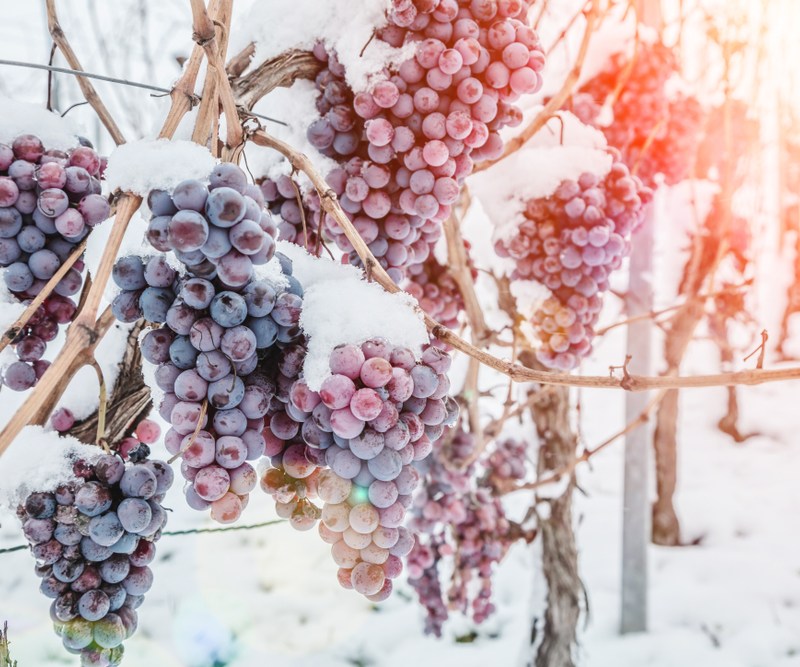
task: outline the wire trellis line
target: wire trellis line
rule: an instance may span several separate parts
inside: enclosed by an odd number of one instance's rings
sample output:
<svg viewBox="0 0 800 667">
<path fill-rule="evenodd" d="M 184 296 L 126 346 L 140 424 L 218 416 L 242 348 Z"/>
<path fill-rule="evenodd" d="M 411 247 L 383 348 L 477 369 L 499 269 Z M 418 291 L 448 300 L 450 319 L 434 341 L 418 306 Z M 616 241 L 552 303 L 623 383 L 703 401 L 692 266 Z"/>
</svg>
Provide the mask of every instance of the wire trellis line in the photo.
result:
<svg viewBox="0 0 800 667">
<path fill-rule="evenodd" d="M 208 528 L 190 529 L 174 531 L 164 531 L 161 536 L 181 536 L 195 534 L 203 534 L 220 533 L 249 530 L 257 529 L 285 523 L 285 520 L 272 520 L 270 521 L 247 525 L 212 528 Z M 29 549 L 29 545 L 19 545 L 0 549 L 0 555 L 17 552 Z"/>
<path fill-rule="evenodd" d="M 163 94 L 170 94 L 172 90 L 168 88 L 159 87 L 151 84 L 124 79 L 57 66 L 23 61 L 0 59 L 0 65 L 36 69 L 58 73 L 70 74 L 75 76 L 98 80 L 142 89 Z M 252 116 L 285 126 L 289 125 L 283 121 L 253 112 L 247 112 Z M 198 94 L 197 99 L 202 99 Z"/>
</svg>

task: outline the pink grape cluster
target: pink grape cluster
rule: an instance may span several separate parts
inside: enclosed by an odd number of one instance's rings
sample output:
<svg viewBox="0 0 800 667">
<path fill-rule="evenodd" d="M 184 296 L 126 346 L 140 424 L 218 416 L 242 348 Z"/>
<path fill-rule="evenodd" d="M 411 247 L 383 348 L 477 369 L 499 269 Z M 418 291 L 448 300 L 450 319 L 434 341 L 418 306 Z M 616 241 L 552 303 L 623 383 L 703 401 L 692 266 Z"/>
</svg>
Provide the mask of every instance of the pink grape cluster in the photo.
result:
<svg viewBox="0 0 800 667">
<path fill-rule="evenodd" d="M 68 652 L 81 655 L 81 664 L 108 667 L 119 665 L 123 654 L 123 641 L 133 635 L 138 625 L 138 610 L 153 582 L 153 574 L 148 566 L 155 558 L 155 546 L 167 521 L 167 514 L 161 503 L 173 480 L 172 470 L 165 462 L 150 459 L 148 446 L 130 437 L 125 447 L 127 453 L 103 454 L 95 461 L 76 460 L 72 466 L 77 482 L 59 486 L 55 491 L 30 493 L 18 510 L 24 532 L 37 562 L 36 573 L 41 578 L 40 591 L 53 601 L 49 610 L 55 628 Z M 147 439 L 153 439 L 152 427 L 143 422 Z"/>
<path fill-rule="evenodd" d="M 342 167 L 329 177 L 329 183 L 372 251 L 395 280 L 401 280 L 408 268 L 423 263 L 441 234 L 441 224 L 460 194 L 460 183 L 472 172 L 474 161 L 496 158 L 504 149 L 498 130 L 521 122 L 521 111 L 513 105 L 522 95 L 539 89 L 544 58 L 536 33 L 524 23 L 530 4 L 524 0 L 395 0 L 389 14 L 389 25 L 378 31 L 378 38 L 395 47 L 414 43 L 416 53 L 393 71 L 385 71 L 368 90 L 354 95 L 345 82 L 343 65 L 319 44 L 313 51 L 323 67 L 316 80 L 320 118 L 308 128 L 308 140 L 323 153 L 338 160 Z M 336 241 L 348 262 L 360 263 L 335 221 L 318 214 L 318 201 L 305 202 L 313 212 L 313 226 Z M 299 206 L 284 203 L 297 194 L 270 181 L 267 197 L 279 192 L 291 226 L 298 227 L 301 219 Z M 300 232 L 287 229 L 285 239 L 302 239 Z"/>
<path fill-rule="evenodd" d="M 499 240 L 494 247 L 498 255 L 516 260 L 512 278 L 541 282 L 553 295 L 545 300 L 534 315 L 533 322 L 542 344 L 537 351 L 538 360 L 548 367 L 566 371 L 571 370 L 591 352 L 595 326 L 602 306 L 602 293 L 609 290 L 609 274 L 621 266 L 623 259 L 630 251 L 630 237 L 641 222 L 645 205 L 653 195 L 619 158 L 619 152 L 610 148 L 614 161 L 608 174 L 603 179 L 591 173 L 584 173 L 576 180 L 563 181 L 552 196 L 529 201 L 524 212 L 525 219 L 516 230 L 513 237 Z"/>
<path fill-rule="evenodd" d="M 320 536 L 332 546 L 332 555 L 339 568 L 339 582 L 375 601 L 386 599 L 392 591 L 392 580 L 402 572 L 402 559 L 410 550 L 414 540 L 402 524 L 413 493 L 420 479 L 415 464 L 429 456 L 432 444 L 457 417 L 457 405 L 448 397 L 450 357 L 433 345 L 425 350 L 419 362 L 407 348 L 397 347 L 380 338 L 357 345 L 343 345 L 334 349 L 329 360 L 331 373 L 317 392 L 311 390 L 300 375 L 302 350 L 287 368 L 286 358 L 279 361 L 282 371 L 278 377 L 276 397 L 282 406 L 273 405 L 266 439 L 273 466 L 262 475 L 262 488 L 276 498 L 280 515 L 290 516 L 297 529 L 310 529 L 321 516 Z M 313 510 L 311 501 L 317 498 L 323 502 L 321 512 Z"/>
<path fill-rule="evenodd" d="M 425 631 L 440 637 L 450 607 L 468 615 L 477 623 L 485 621 L 495 609 L 492 599 L 492 575 L 495 565 L 500 562 L 517 536 L 507 518 L 500 500 L 485 482 L 501 478 L 504 482 L 523 479 L 527 471 L 524 461 L 524 447 L 513 441 L 506 441 L 498 445 L 482 466 L 485 470 L 485 479 L 479 480 L 474 436 L 460 429 L 450 439 L 444 438 L 435 445 L 420 492 L 415 498 L 413 528 L 418 534 L 415 546 L 409 557 L 409 579 L 427 613 Z M 445 596 L 439 579 L 440 565 L 443 559 L 452 559 L 454 574 Z"/>
<path fill-rule="evenodd" d="M 654 186 L 656 174 L 663 174 L 667 184 L 674 184 L 687 177 L 696 155 L 705 113 L 697 100 L 682 93 L 668 94 L 666 85 L 668 80 L 678 72 L 678 65 L 674 51 L 659 43 L 639 43 L 632 66 L 628 54 L 620 53 L 613 55 L 604 70 L 584 85 L 573 98 L 572 109 L 583 122 L 596 126 L 605 100 L 617 91 L 621 78 L 625 83 L 613 106 L 613 122 L 609 125 L 599 125 L 610 145 L 620 150 L 626 164 L 637 166 L 637 175 L 649 186 Z"/>
<path fill-rule="evenodd" d="M 24 304 L 35 298 L 94 226 L 104 221 L 110 214 L 110 205 L 102 195 L 100 182 L 105 164 L 88 142 L 68 151 L 46 149 L 39 137 L 27 134 L 16 137 L 10 145 L 0 144 L 0 266 L 5 267 L 3 277 L 8 290 Z M 71 322 L 76 312 L 76 305 L 72 298 L 82 287 L 83 262 L 79 259 L 55 286 L 54 290 L 13 340 L 18 359 L 5 369 L 3 383 L 12 390 L 23 391 L 34 386 L 50 365 L 43 357 L 48 343 L 54 340 L 61 325 Z"/>
</svg>

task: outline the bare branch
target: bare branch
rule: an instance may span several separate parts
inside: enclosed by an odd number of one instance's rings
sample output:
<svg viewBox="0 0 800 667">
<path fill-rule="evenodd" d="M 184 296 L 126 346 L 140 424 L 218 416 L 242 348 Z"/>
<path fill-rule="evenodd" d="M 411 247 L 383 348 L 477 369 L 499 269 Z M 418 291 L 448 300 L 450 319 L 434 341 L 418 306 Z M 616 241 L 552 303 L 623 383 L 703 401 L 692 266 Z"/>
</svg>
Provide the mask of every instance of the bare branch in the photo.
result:
<svg viewBox="0 0 800 667">
<path fill-rule="evenodd" d="M 281 54 L 264 62 L 247 75 L 232 82 L 233 93 L 239 104 L 250 111 L 258 101 L 275 88 L 291 86 L 297 79 L 313 79 L 321 69 L 321 64 L 310 52 L 293 50 Z"/>
<path fill-rule="evenodd" d="M 226 121 L 226 144 L 229 149 L 235 149 L 243 143 L 244 134 L 230 83 L 224 65 L 224 55 L 221 55 L 221 45 L 226 47 L 227 39 L 225 35 L 222 40 L 217 40 L 214 22 L 210 18 L 204 0 L 190 0 L 193 18 L 193 37 L 197 44 L 204 49 L 209 67 L 215 73 L 216 85 L 223 109 Z M 212 0 L 212 11 L 229 21 L 232 0 Z"/>
<path fill-rule="evenodd" d="M 86 77 L 78 77 L 78 83 L 85 98 L 93 108 L 117 145 L 125 143 L 125 138 L 105 105 L 100 98 L 91 82 Z M 49 32 L 72 69 L 82 70 L 81 64 L 61 27 L 56 13 L 55 0 L 46 0 L 46 7 Z"/>
</svg>

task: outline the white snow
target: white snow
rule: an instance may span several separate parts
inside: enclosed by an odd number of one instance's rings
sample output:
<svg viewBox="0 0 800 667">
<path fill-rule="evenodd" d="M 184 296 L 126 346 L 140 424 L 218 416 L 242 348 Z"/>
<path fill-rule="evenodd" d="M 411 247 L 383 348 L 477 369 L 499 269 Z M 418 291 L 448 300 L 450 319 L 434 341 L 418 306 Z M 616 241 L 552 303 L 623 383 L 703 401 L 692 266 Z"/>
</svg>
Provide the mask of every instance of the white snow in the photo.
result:
<svg viewBox="0 0 800 667">
<path fill-rule="evenodd" d="M 280 241 L 278 249 L 293 261 L 293 273 L 304 286 L 303 308 L 300 323 L 309 339 L 304 368 L 305 379 L 311 389 L 318 390 L 325 378 L 330 375 L 328 363 L 331 351 L 339 344 L 360 344 L 374 337 L 383 337 L 395 345 L 408 347 L 418 356 L 422 347 L 430 341 L 415 300 L 405 293 L 390 294 L 376 283 L 366 281 L 362 270 L 352 266 L 337 264 L 326 258 L 316 258 L 298 246 Z"/>
<path fill-rule="evenodd" d="M 389 0 L 270 0 L 253 3 L 252 8 L 232 27 L 231 53 L 237 53 L 250 42 L 255 42 L 256 48 L 251 67 L 291 49 L 310 50 L 317 41 L 322 41 L 338 54 L 346 70 L 347 81 L 355 92 L 366 89 L 370 78 L 392 64 L 401 62 L 408 56 L 409 48 L 395 49 L 384 42 L 373 38 L 375 30 L 386 24 L 386 13 L 392 4 Z"/>
<path fill-rule="evenodd" d="M 254 108 L 255 112 L 283 121 L 287 125 L 265 122 L 266 128 L 271 135 L 287 143 L 310 158 L 323 176 L 339 165 L 335 161 L 323 155 L 308 141 L 306 132 L 309 125 L 320 117 L 315 105 L 318 94 L 312 81 L 298 80 L 290 88 L 277 88 L 264 97 Z M 246 165 L 256 179 L 266 176 L 275 179 L 282 175 L 288 175 L 292 169 L 288 161 L 277 150 L 249 143 L 246 149 Z M 310 181 L 301 173 L 297 177 L 303 192 L 310 187 Z"/>
<path fill-rule="evenodd" d="M 103 453 L 101 448 L 84 444 L 74 438 L 67 436 L 60 436 L 39 426 L 28 426 L 20 434 L 9 449 L 0 458 L 0 504 L 12 510 L 32 491 L 54 491 L 59 485 L 78 481 L 73 472 L 73 465 L 76 460 L 83 459 L 91 463 Z"/>
<path fill-rule="evenodd" d="M 0 143 L 5 143 L 10 145 L 14 138 L 22 134 L 34 134 L 40 138 L 47 149 L 67 150 L 78 145 L 77 132 L 70 118 L 63 118 L 59 115 L 49 111 L 43 106 L 16 101 L 4 96 L 0 96 Z"/>
<path fill-rule="evenodd" d="M 216 160 L 206 148 L 190 141 L 178 140 L 157 139 L 133 141 L 119 146 L 110 154 L 105 177 L 110 191 L 120 190 L 145 196 L 150 190 L 157 189 L 171 190 L 179 183 L 186 179 L 206 180 L 216 164 Z"/>
</svg>

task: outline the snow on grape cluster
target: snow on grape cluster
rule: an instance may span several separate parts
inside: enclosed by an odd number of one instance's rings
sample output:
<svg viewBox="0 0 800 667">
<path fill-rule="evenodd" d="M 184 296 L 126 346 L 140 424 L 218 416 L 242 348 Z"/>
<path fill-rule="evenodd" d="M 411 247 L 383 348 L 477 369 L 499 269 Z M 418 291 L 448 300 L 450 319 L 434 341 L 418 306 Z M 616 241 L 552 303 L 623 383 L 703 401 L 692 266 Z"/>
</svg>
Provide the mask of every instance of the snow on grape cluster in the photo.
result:
<svg viewBox="0 0 800 667">
<path fill-rule="evenodd" d="M 53 601 L 50 609 L 55 628 L 68 652 L 81 655 L 82 665 L 118 666 L 123 656 L 123 641 L 134 634 L 138 623 L 137 612 L 153 582 L 153 574 L 148 566 L 155 558 L 155 545 L 168 518 L 161 503 L 173 480 L 173 470 L 163 461 L 149 459 L 149 447 L 139 439 L 128 438 L 116 453 L 102 455 L 94 461 L 76 460 L 72 466 L 77 483 L 60 485 L 54 492 L 35 492 L 28 495 L 18 510 L 24 532 L 37 562 L 36 573 L 41 579 L 40 591 Z M 142 434 L 150 443 L 158 437 L 157 425 L 146 421 L 142 427 Z"/>
<path fill-rule="evenodd" d="M 434 444 L 434 453 L 426 463 L 423 484 L 414 501 L 412 529 L 417 533 L 417 540 L 408 560 L 409 579 L 426 611 L 425 631 L 440 637 L 451 608 L 467 614 L 477 623 L 485 621 L 495 609 L 492 599 L 492 575 L 494 567 L 506 554 L 511 544 L 521 536 L 506 516 L 500 499 L 494 492 L 525 477 L 527 470 L 525 444 L 507 439 L 497 443 L 488 458 L 476 461 L 476 441 L 472 434 L 460 428 Z M 450 586 L 444 591 L 441 579 L 447 568 L 452 570 Z"/>
<path fill-rule="evenodd" d="M 298 530 L 311 529 L 320 517 L 319 535 L 331 545 L 332 556 L 339 568 L 339 581 L 345 588 L 352 588 L 376 602 L 389 597 L 393 580 L 402 572 L 402 560 L 413 546 L 413 538 L 402 525 L 420 476 L 414 466 L 430 454 L 433 440 L 440 438 L 446 426 L 454 423 L 458 413 L 456 403 L 448 397 L 450 356 L 432 345 L 426 349 L 418 362 L 410 350 L 394 346 L 384 339 L 371 339 L 359 345 L 341 345 L 330 356 L 330 374 L 318 392 L 312 391 L 301 377 L 303 349 L 285 351 L 277 358 L 279 390 L 270 410 L 267 452 L 273 465 L 262 474 L 261 487 L 275 498 L 279 514 L 289 519 Z M 321 509 L 312 503 L 317 499 L 322 501 Z"/>
<path fill-rule="evenodd" d="M 610 145 L 620 150 L 627 165 L 636 166 L 636 172 L 647 186 L 654 186 L 656 174 L 663 174 L 668 184 L 675 184 L 687 176 L 694 161 L 704 121 L 704 110 L 696 99 L 681 92 L 667 93 L 667 82 L 678 72 L 678 65 L 674 51 L 659 43 L 638 43 L 632 67 L 628 56 L 622 52 L 612 56 L 602 72 L 585 84 L 572 100 L 572 109 L 583 122 L 597 126 L 603 131 Z M 621 80 L 625 84 L 613 106 L 613 120 L 608 126 L 599 122 L 605 100 L 617 90 Z"/>
<path fill-rule="evenodd" d="M 157 251 L 173 250 L 187 272 L 180 277 L 161 254 L 146 260 L 134 255 L 118 260 L 111 275 L 121 290 L 112 305 L 116 317 L 126 323 L 141 318 L 160 326 L 146 333 L 140 346 L 146 360 L 156 365 L 156 383 L 165 393 L 159 412 L 172 426 L 165 436 L 167 451 L 182 458 L 181 471 L 188 483 L 185 491 L 188 504 L 199 511 L 210 507 L 212 518 L 226 524 L 239 518 L 250 491 L 257 485 L 257 474 L 250 462 L 263 456 L 265 443 L 261 432 L 274 389 L 255 374 L 260 355 L 276 345 L 289 344 L 302 335 L 298 326 L 302 291 L 295 279 L 288 287 L 254 276 L 254 265 L 266 263 L 274 254 L 275 227 L 257 187 L 247 183 L 244 173 L 233 164 L 220 164 L 211 174 L 209 186 L 193 179 L 178 184 L 171 195 L 162 191 L 151 192 L 147 200 L 153 215 L 147 236 Z"/>
<path fill-rule="evenodd" d="M 49 280 L 94 226 L 105 220 L 110 212 L 109 202 L 101 195 L 100 181 L 105 163 L 87 142 L 67 152 L 46 148 L 38 137 L 26 133 L 15 138 L 11 145 L 0 144 L 0 266 L 5 267 L 3 278 L 8 289 L 22 302 L 27 303 L 39 294 Z M 56 338 L 59 326 L 72 321 L 77 307 L 72 298 L 81 289 L 83 262 L 79 259 L 58 283 L 26 325 L 17 334 L 13 341 L 18 359 L 5 369 L 3 383 L 14 391 L 23 391 L 33 387 L 50 365 L 43 357 L 48 343 Z"/>
<path fill-rule="evenodd" d="M 341 167 L 328 174 L 328 183 L 372 251 L 396 282 L 403 280 L 408 268 L 424 263 L 441 234 L 441 226 L 459 195 L 461 181 L 472 172 L 474 161 L 495 158 L 503 151 L 498 131 L 521 122 L 521 113 L 514 103 L 521 95 L 539 90 L 544 59 L 536 33 L 524 23 L 530 4 L 522 0 L 394 0 L 386 25 L 376 36 L 393 47 L 415 44 L 415 53 L 393 71 L 386 71 L 372 82 L 371 89 L 353 94 L 345 82 L 345 70 L 334 54 L 319 45 L 313 51 L 323 68 L 316 78 L 320 118 L 308 128 L 308 140 L 324 154 L 337 160 Z M 276 203 L 286 224 L 281 226 L 282 239 L 303 241 L 300 210 L 291 183 L 266 180 L 262 185 L 267 199 Z M 306 225 L 334 240 L 352 264 L 360 261 L 335 221 L 319 212 L 319 199 L 312 196 L 304 204 L 312 213 L 306 216 Z"/>
<path fill-rule="evenodd" d="M 609 274 L 621 266 L 623 259 L 630 251 L 630 237 L 642 220 L 643 208 L 653 195 L 620 159 L 616 149 L 610 149 L 614 161 L 607 176 L 603 179 L 592 173 L 584 173 L 576 180 L 564 180 L 552 196 L 528 201 L 523 220 L 512 237 L 498 240 L 495 246 L 498 255 L 515 259 L 513 279 L 538 281 L 553 293 L 534 314 L 533 322 L 542 344 L 537 353 L 539 361 L 548 367 L 566 371 L 571 370 L 591 352 L 595 326 L 602 306 L 602 294 L 609 289 Z"/>
</svg>

